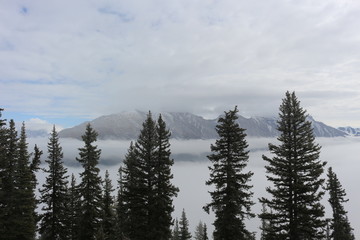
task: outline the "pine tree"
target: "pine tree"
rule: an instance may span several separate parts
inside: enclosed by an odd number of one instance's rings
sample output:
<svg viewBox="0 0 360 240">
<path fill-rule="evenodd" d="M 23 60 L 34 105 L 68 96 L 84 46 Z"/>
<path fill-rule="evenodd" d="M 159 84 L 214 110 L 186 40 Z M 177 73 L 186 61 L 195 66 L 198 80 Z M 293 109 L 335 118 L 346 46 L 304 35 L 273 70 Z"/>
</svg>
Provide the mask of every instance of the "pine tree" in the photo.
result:
<svg viewBox="0 0 360 240">
<path fill-rule="evenodd" d="M 79 231 L 79 240 L 90 240 L 94 239 L 100 228 L 101 224 L 100 220 L 102 213 L 101 211 L 102 207 L 102 191 L 101 187 L 102 181 L 99 175 L 100 170 L 97 165 L 102 151 L 92 144 L 97 141 L 97 133 L 89 123 L 86 127 L 85 133 L 82 137 L 84 144 L 84 148 L 79 148 L 79 158 L 75 159 L 80 162 L 84 170 L 81 174 L 80 172 L 81 182 L 79 185 L 79 192 L 82 197 L 81 202 L 81 217 L 79 223 L 80 228 Z"/>
<path fill-rule="evenodd" d="M 47 174 L 45 182 L 40 190 L 41 197 L 40 202 L 45 205 L 42 208 L 43 213 L 41 215 L 40 232 L 42 240 L 68 240 L 67 217 L 68 210 L 67 207 L 68 198 L 67 191 L 68 178 L 67 174 L 67 170 L 63 165 L 62 157 L 63 158 L 62 146 L 60 146 L 58 134 L 54 125 L 48 144 L 48 156 L 45 161 L 48 165 L 48 169 L 43 170 Z"/>
<path fill-rule="evenodd" d="M 176 218 L 174 226 L 172 233 L 172 235 L 171 240 L 180 240 L 180 235 L 179 222 L 177 218 Z"/>
<path fill-rule="evenodd" d="M 16 220 L 16 225 L 17 233 L 15 238 L 18 239 L 31 240 L 35 239 L 36 225 L 36 212 L 35 212 L 37 204 L 34 191 L 36 182 L 34 184 L 34 177 L 35 173 L 31 170 L 30 154 L 28 152 L 28 144 L 26 141 L 25 123 L 22 124 L 20 138 L 18 144 L 18 154 L 16 166 L 15 184 L 16 192 L 16 196 L 15 200 L 16 208 L 15 212 Z"/>
<path fill-rule="evenodd" d="M 119 171 L 118 190 L 116 202 L 116 219 L 115 228 L 116 226 L 115 235 L 115 239 L 118 240 L 125 240 L 124 237 L 125 236 L 124 227 L 126 216 L 124 201 L 124 188 L 123 184 L 124 184 L 123 172 L 123 168 L 124 167 L 120 166 Z"/>
<path fill-rule="evenodd" d="M 171 232 L 170 228 L 172 223 L 171 213 L 173 212 L 172 198 L 177 195 L 178 189 L 171 184 L 171 180 L 173 177 L 171 173 L 171 168 L 173 161 L 170 157 L 170 147 L 169 140 L 170 134 L 160 115 L 157 125 L 152 118 L 151 113 L 149 113 L 144 123 L 138 139 L 134 145 L 131 145 L 124 161 L 124 167 L 123 171 L 124 175 L 123 183 L 124 191 L 124 206 L 126 210 L 127 219 L 124 224 L 124 230 L 130 239 L 167 240 L 171 237 Z"/>
<path fill-rule="evenodd" d="M 192 238 L 191 233 L 189 231 L 189 224 L 188 220 L 186 216 L 185 210 L 183 209 L 181 217 L 179 223 L 179 239 L 182 240 L 187 240 Z"/>
<path fill-rule="evenodd" d="M 194 236 L 195 240 L 204 240 L 204 225 L 201 220 L 196 227 Z"/>
<path fill-rule="evenodd" d="M 330 227 L 332 231 L 331 235 L 332 239 L 337 240 L 354 240 L 355 238 L 353 234 L 353 230 L 350 225 L 347 215 L 347 211 L 345 211 L 343 204 L 349 200 L 345 199 L 346 195 L 345 191 L 342 186 L 337 176 L 333 171 L 331 167 L 328 170 L 328 177 L 326 189 L 329 191 L 329 202 L 332 208 L 333 212 L 333 216 Z"/>
<path fill-rule="evenodd" d="M 3 108 L 0 108 L 0 239 L 3 240 L 6 233 L 5 222 L 6 224 L 6 210 L 5 206 L 6 202 L 6 193 L 4 188 L 4 184 L 3 182 L 5 178 L 6 166 L 6 162 L 7 140 L 7 135 L 6 120 L 2 119 L 1 120 Z"/>
<path fill-rule="evenodd" d="M 79 237 L 79 230 L 80 226 L 79 225 L 81 213 L 81 198 L 74 174 L 72 174 L 71 177 L 70 187 L 68 189 L 68 202 L 67 206 L 68 210 L 68 219 L 67 226 L 69 233 L 69 239 L 73 240 L 77 240 Z"/>
<path fill-rule="evenodd" d="M 203 240 L 209 240 L 207 232 L 207 226 L 204 222 L 203 231 Z"/>
<path fill-rule="evenodd" d="M 279 145 L 269 144 L 269 150 L 274 156 L 270 158 L 263 155 L 263 159 L 269 164 L 265 166 L 267 173 L 267 179 L 274 184 L 266 189 L 272 198 L 263 198 L 259 200 L 270 208 L 270 213 L 260 215 L 261 218 L 271 221 L 273 225 L 273 229 L 277 239 L 287 239 L 291 240 L 306 239 L 322 239 L 324 235 L 323 229 L 326 223 L 323 218 L 324 214 L 324 208 L 320 202 L 324 193 L 321 188 L 325 180 L 321 176 L 325 164 L 319 160 L 320 146 L 316 144 L 311 122 L 307 121 L 306 111 L 301 108 L 299 102 L 294 93 L 287 92 L 280 108 L 278 124 L 278 129 L 280 136 L 278 137 Z"/>
<path fill-rule="evenodd" d="M 157 142 L 156 157 L 154 160 L 154 170 L 155 174 L 154 179 L 154 188 L 153 192 L 155 193 L 153 210 L 149 213 L 153 219 L 151 221 L 152 225 L 151 228 L 154 234 L 154 240 L 168 240 L 171 236 L 171 232 L 172 218 L 171 213 L 175 210 L 172 201 L 173 197 L 176 197 L 179 190 L 171 182 L 173 176 L 171 172 L 171 168 L 174 163 L 173 159 L 170 158 L 171 153 L 169 140 L 170 136 L 170 131 L 166 127 L 165 123 L 160 115 L 157 122 L 156 131 Z"/>
<path fill-rule="evenodd" d="M 104 182 L 103 206 L 103 215 L 102 224 L 104 235 L 104 239 L 107 240 L 113 240 L 115 237 L 115 228 L 114 230 L 115 224 L 114 201 L 112 194 L 113 190 L 114 191 L 108 171 L 106 170 Z"/>
<path fill-rule="evenodd" d="M 219 138 L 211 148 L 212 154 L 207 157 L 214 164 L 210 168 L 210 179 L 205 183 L 208 185 L 214 185 L 215 190 L 210 192 L 213 201 L 204 207 L 205 211 L 209 213 L 210 207 L 215 213 L 215 220 L 214 224 L 215 228 L 214 235 L 214 239 L 229 240 L 246 239 L 250 237 L 250 232 L 245 228 L 244 219 L 249 218 L 254 216 L 250 209 L 253 204 L 251 198 L 253 194 L 250 190 L 252 186 L 248 184 L 253 173 L 244 171 L 248 161 L 248 155 L 245 129 L 240 128 L 237 122 L 237 106 L 233 111 L 225 112 L 225 116 L 219 118 L 216 128 Z"/>
<path fill-rule="evenodd" d="M 144 179 L 145 179 L 144 174 L 139 167 L 139 160 L 135 153 L 135 147 L 131 141 L 131 143 L 127 153 L 124 160 L 124 166 L 122 170 L 123 174 L 122 185 L 123 189 L 122 202 L 120 200 L 118 204 L 122 204 L 124 214 L 118 216 L 120 217 L 124 215 L 126 216 L 123 226 L 122 232 L 124 233 L 122 237 L 130 239 L 135 239 L 139 240 L 146 239 L 147 227 L 147 216 L 146 205 L 147 203 L 145 198 L 146 194 L 145 193 L 146 187 Z M 121 217 L 117 220 L 120 221 Z"/>
<path fill-rule="evenodd" d="M 18 140 L 19 140 L 15 126 L 15 122 L 11 119 L 9 123 L 9 128 L 4 130 L 4 150 L 2 162 L 2 190 L 3 192 L 0 205 L 2 214 L 1 212 L 2 217 L 1 221 L 4 225 L 0 227 L 3 229 L 3 233 L 0 237 L 0 239 L 15 240 L 18 232 L 18 228 L 16 206 L 16 193 L 17 195 L 16 186 L 16 180 L 18 155 Z"/>
</svg>

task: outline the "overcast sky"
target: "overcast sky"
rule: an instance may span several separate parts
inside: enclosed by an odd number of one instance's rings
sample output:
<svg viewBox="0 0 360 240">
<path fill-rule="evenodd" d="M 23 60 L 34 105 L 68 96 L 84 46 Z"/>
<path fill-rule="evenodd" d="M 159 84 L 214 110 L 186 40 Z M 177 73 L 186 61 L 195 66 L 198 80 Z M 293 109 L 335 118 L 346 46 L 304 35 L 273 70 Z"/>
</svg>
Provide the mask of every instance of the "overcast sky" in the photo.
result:
<svg viewBox="0 0 360 240">
<path fill-rule="evenodd" d="M 286 90 L 295 91 L 304 108 L 317 119 L 333 126 L 360 126 L 360 0 L 301 0 L 243 0 L 183 0 L 179 1 L 159 0 L 150 1 L 100 0 L 53 1 L 39 0 L 32 1 L 0 0 L 0 107 L 5 108 L 4 116 L 18 120 L 38 118 L 35 122 L 45 121 L 67 127 L 102 115 L 132 110 L 173 111 L 185 111 L 211 118 L 237 105 L 242 116 L 276 116 L 280 104 Z"/>
</svg>

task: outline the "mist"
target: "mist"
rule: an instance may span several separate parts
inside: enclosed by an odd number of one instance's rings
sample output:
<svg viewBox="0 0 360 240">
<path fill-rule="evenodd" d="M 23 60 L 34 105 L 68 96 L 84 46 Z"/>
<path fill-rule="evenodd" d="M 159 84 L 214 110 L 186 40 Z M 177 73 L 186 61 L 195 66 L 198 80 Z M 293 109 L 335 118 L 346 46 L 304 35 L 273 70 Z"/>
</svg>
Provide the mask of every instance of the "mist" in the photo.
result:
<svg viewBox="0 0 360 240">
<path fill-rule="evenodd" d="M 180 190 L 179 194 L 174 200 L 175 210 L 173 214 L 173 218 L 180 218 L 182 209 L 185 209 L 190 225 L 190 230 L 193 233 L 197 224 L 201 221 L 207 224 L 209 237 L 214 228 L 212 224 L 215 215 L 205 213 L 202 207 L 211 201 L 208 191 L 212 188 L 204 184 L 209 177 L 209 172 L 208 167 L 210 164 L 206 157 L 210 152 L 210 146 L 216 140 L 182 140 L 170 139 L 172 155 L 175 163 L 172 169 L 174 176 L 173 182 Z M 355 237 L 360 238 L 360 223 L 359 219 L 360 213 L 360 196 L 357 185 L 360 181 L 359 167 L 360 165 L 359 159 L 360 153 L 360 138 L 352 137 L 342 137 L 338 138 L 317 138 L 316 142 L 322 146 L 320 159 L 327 162 L 326 169 L 331 166 L 338 177 L 350 200 L 345 205 L 351 225 L 354 229 Z M 251 183 L 253 186 L 253 200 L 255 203 L 251 210 L 256 214 L 260 214 L 262 208 L 257 198 L 267 196 L 265 189 L 270 183 L 266 182 L 265 163 L 262 159 L 263 154 L 269 156 L 270 154 L 267 149 L 268 143 L 275 143 L 278 141 L 274 138 L 247 138 L 249 145 L 248 150 L 250 150 L 248 167 L 244 170 L 254 172 Z M 118 170 L 130 145 L 130 141 L 101 140 L 96 143 L 102 151 L 99 166 L 101 170 L 101 175 L 104 176 L 105 170 L 109 171 L 114 187 L 117 187 L 118 174 Z M 64 152 L 64 162 L 68 170 L 70 176 L 73 172 L 79 182 L 78 174 L 82 169 L 75 159 L 78 157 L 78 148 L 83 147 L 83 142 L 75 139 L 68 139 L 64 138 L 59 140 Z M 36 143 L 44 153 L 42 157 L 42 164 L 47 157 L 47 138 L 29 138 L 29 146 L 30 150 Z M 260 221 L 257 217 L 247 221 L 248 229 L 253 232 L 257 232 L 258 237 L 260 233 Z M 323 202 L 326 209 L 326 217 L 331 217 L 331 208 L 327 201 L 329 195 L 325 195 Z M 41 185 L 46 177 L 41 171 L 37 176 Z"/>
</svg>

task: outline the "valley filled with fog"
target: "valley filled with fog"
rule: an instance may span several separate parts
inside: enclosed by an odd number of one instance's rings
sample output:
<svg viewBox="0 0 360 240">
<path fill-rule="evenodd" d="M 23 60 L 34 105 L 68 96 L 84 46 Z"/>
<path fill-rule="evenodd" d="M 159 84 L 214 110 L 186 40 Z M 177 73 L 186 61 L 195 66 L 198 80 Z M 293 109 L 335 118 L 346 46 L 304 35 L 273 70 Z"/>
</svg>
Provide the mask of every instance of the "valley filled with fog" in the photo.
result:
<svg viewBox="0 0 360 240">
<path fill-rule="evenodd" d="M 210 201 L 210 196 L 207 191 L 211 188 L 205 185 L 205 181 L 209 178 L 209 172 L 208 167 L 210 163 L 205 156 L 210 153 L 210 144 L 215 142 L 215 140 L 182 140 L 170 139 L 172 156 L 175 161 L 172 171 L 174 175 L 173 183 L 180 189 L 178 197 L 174 199 L 175 211 L 172 216 L 180 218 L 182 209 L 184 208 L 190 223 L 190 229 L 192 233 L 200 220 L 208 224 L 209 233 L 213 231 L 212 223 L 214 216 L 203 211 L 202 207 Z M 322 161 L 328 161 L 326 168 L 331 166 L 338 177 L 350 200 L 345 206 L 351 224 L 354 229 L 355 237 L 360 238 L 360 204 L 360 195 L 357 184 L 360 182 L 360 137 L 339 137 L 337 138 L 317 138 L 316 142 L 322 146 L 320 157 Z M 252 181 L 254 195 L 253 200 L 255 204 L 252 209 L 255 214 L 261 213 L 261 207 L 257 198 L 267 195 L 265 189 L 268 185 L 266 179 L 264 166 L 266 162 L 261 159 L 263 154 L 270 156 L 267 147 L 269 142 L 276 143 L 276 138 L 247 138 L 249 145 L 248 150 L 250 150 L 248 167 L 244 170 L 255 172 Z M 102 151 L 100 163 L 101 174 L 104 175 L 106 169 L 109 170 L 113 185 L 117 186 L 118 175 L 117 173 L 120 165 L 129 147 L 130 141 L 101 140 L 96 143 Z M 63 149 L 64 155 L 64 162 L 68 170 L 69 175 L 80 173 L 82 169 L 75 159 L 78 155 L 78 148 L 83 146 L 83 142 L 79 140 L 67 138 L 61 138 L 60 143 Z M 42 157 L 43 165 L 47 155 L 47 138 L 28 138 L 30 151 L 36 143 L 44 153 Z M 249 230 L 259 232 L 260 220 L 257 218 L 248 221 Z M 325 206 L 328 218 L 332 212 L 327 201 L 328 196 L 326 194 L 323 202 Z M 38 172 L 38 179 L 41 185 L 45 178 L 44 173 Z M 80 178 L 76 175 L 78 182 Z"/>
</svg>

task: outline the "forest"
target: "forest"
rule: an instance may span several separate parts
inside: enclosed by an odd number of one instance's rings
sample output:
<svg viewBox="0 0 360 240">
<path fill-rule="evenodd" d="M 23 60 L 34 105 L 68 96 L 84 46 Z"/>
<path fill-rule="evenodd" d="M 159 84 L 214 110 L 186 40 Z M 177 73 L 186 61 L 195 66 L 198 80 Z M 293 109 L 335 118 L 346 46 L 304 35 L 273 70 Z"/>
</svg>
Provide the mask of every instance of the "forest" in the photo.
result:
<svg viewBox="0 0 360 240">
<path fill-rule="evenodd" d="M 55 125 L 49 137 L 46 152 L 35 146 L 31 152 L 27 143 L 26 126 L 22 124 L 20 133 L 17 132 L 14 120 L 2 119 L 0 110 L 0 240 L 69 240 L 185 240 L 189 239 L 202 240 L 249 240 L 256 239 L 255 233 L 248 230 L 244 221 L 258 216 L 261 220 L 259 231 L 260 240 L 291 240 L 320 239 L 351 240 L 355 238 L 344 204 L 348 201 L 345 191 L 333 168 L 319 158 L 321 147 L 316 141 L 311 124 L 307 119 L 306 110 L 302 108 L 294 92 L 286 92 L 279 109 L 277 129 L 279 133 L 277 144 L 269 143 L 268 148 L 270 154 L 261 156 L 265 164 L 268 195 L 257 199 L 253 198 L 251 179 L 254 173 L 246 170 L 249 159 L 249 153 L 245 130 L 237 123 L 238 113 L 237 107 L 224 113 L 218 120 L 216 130 L 218 137 L 210 147 L 212 153 L 207 156 L 210 164 L 208 180 L 204 184 L 214 187 L 209 193 L 212 200 L 203 207 L 204 212 L 215 214 L 214 232 L 208 232 L 208 226 L 200 221 L 194 233 L 190 232 L 185 208 L 179 217 L 173 217 L 174 207 L 173 200 L 181 190 L 171 182 L 173 178 L 172 168 L 174 161 L 171 156 L 170 131 L 160 115 L 156 120 L 149 111 L 136 140 L 131 142 L 123 162 L 118 170 L 118 181 L 114 183 L 110 180 L 108 171 L 103 178 L 100 174 L 99 161 L 101 157 L 101 151 L 96 144 L 98 132 L 88 124 L 82 137 L 83 147 L 79 148 L 76 160 L 81 166 L 82 170 L 79 175 L 69 175 L 63 161 L 63 151 Z M 332 214 L 332 218 L 325 218 L 325 207 L 321 202 L 327 191 Z M 253 212 L 252 207 L 258 200 L 263 207 L 261 212 Z M 46 176 L 44 184 L 40 185 L 36 176 L 40 171 Z"/>
</svg>

